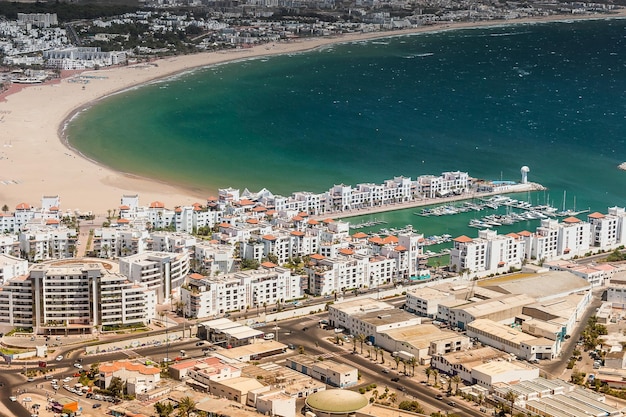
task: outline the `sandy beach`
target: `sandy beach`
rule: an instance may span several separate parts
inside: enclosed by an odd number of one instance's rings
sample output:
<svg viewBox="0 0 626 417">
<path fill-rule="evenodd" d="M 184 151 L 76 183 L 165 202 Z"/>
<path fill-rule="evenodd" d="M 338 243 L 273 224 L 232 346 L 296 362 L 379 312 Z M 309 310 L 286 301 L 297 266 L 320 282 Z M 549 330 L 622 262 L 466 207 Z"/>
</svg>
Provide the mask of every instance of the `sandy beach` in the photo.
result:
<svg viewBox="0 0 626 417">
<path fill-rule="evenodd" d="M 195 202 L 203 203 L 208 196 L 179 187 L 114 171 L 90 161 L 65 145 L 60 134 L 66 120 L 78 111 L 111 94 L 158 79 L 193 69 L 225 62 L 262 56 L 300 52 L 330 44 L 432 31 L 472 27 L 579 19 L 626 18 L 626 11 L 610 15 L 569 16 L 553 16 L 548 18 L 440 24 L 408 30 L 345 35 L 339 37 L 311 39 L 260 45 L 253 48 L 173 57 L 143 64 L 86 72 L 81 75 L 91 77 L 88 83 L 73 82 L 71 77 L 45 84 L 11 89 L 0 97 L 0 205 L 7 204 L 12 211 L 18 203 L 24 202 L 39 207 L 42 195 L 57 195 L 61 196 L 62 210 L 77 209 L 101 214 L 118 206 L 122 194 L 139 194 L 142 206 L 158 199 L 170 208 Z M 219 183 L 225 188 L 224 178 L 216 178 L 207 188 Z"/>
</svg>

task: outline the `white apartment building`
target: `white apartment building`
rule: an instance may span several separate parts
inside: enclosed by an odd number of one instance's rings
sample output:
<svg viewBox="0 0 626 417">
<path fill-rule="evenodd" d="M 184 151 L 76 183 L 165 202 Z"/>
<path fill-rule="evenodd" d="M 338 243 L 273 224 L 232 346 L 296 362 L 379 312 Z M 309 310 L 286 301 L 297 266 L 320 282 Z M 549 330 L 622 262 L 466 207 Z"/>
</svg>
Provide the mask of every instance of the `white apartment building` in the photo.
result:
<svg viewBox="0 0 626 417">
<path fill-rule="evenodd" d="M 590 224 L 582 221 L 574 217 L 565 218 L 561 224 L 557 220 L 551 219 L 545 219 L 541 221 L 541 225 L 537 228 L 535 234 L 527 237 L 527 258 L 541 260 L 550 260 L 560 258 L 564 259 L 583 255 L 589 250 L 590 234 Z"/>
<path fill-rule="evenodd" d="M 110 272 L 99 263 L 68 263 L 50 262 L 33 266 L 27 274 L 8 280 L 2 287 L 0 294 L 0 325 L 31 328 L 38 334 L 92 333 L 94 326 L 120 326 L 144 323 L 155 316 L 156 298 L 154 292 L 130 282 L 122 275 Z"/>
<path fill-rule="evenodd" d="M 6 281 L 1 287 L 0 296 L 0 326 L 7 331 L 11 328 L 17 327 L 24 328 L 29 328 L 33 327 L 33 319 L 34 315 L 33 308 L 33 295 L 32 282 L 27 275 L 22 275 Z"/>
<path fill-rule="evenodd" d="M 104 272 L 101 276 L 99 282 L 99 294 L 100 298 L 99 311 L 99 323 L 103 328 L 119 326 L 143 324 L 156 317 L 156 294 L 154 290 L 149 290 L 146 288 L 130 282 L 127 277 L 120 274 Z"/>
<path fill-rule="evenodd" d="M 21 254 L 31 262 L 74 257 L 77 243 L 77 230 L 64 227 L 59 227 L 57 220 L 49 219 L 46 226 L 31 227 L 22 230 L 19 235 L 20 247 Z"/>
<path fill-rule="evenodd" d="M 534 233 L 527 232 L 511 233 L 503 236 L 492 230 L 479 230 L 479 237 L 475 239 L 465 236 L 454 239 L 454 246 L 450 254 L 450 263 L 452 268 L 459 272 L 466 272 L 473 277 L 481 277 L 497 273 L 507 272 L 511 267 L 520 268 L 525 260 L 534 259 L 548 261 L 556 259 L 567 259 L 577 256 L 581 256 L 590 251 L 591 225 L 574 217 L 568 217 L 561 223 L 554 219 L 543 219 Z"/>
<path fill-rule="evenodd" d="M 368 287 L 370 285 L 368 270 L 369 257 L 356 254 L 353 255 L 347 254 L 337 258 L 333 259 L 318 255 L 311 255 L 311 264 L 305 267 L 309 282 L 308 287 L 310 293 L 317 295 L 328 295 L 339 292 Z M 373 275 L 372 278 L 378 278 Z"/>
<path fill-rule="evenodd" d="M 471 185 L 469 175 L 465 172 L 455 172 L 445 172 L 438 176 L 429 175 L 419 177 L 414 181 L 407 177 L 396 177 L 386 180 L 381 184 L 362 183 L 354 186 L 342 184 L 334 185 L 326 193 L 317 194 L 306 192 L 297 192 L 288 197 L 274 195 L 265 189 L 254 195 L 246 190 L 242 194 L 239 189 L 227 188 L 219 190 L 219 201 L 222 206 L 233 202 L 237 202 L 244 198 L 250 198 L 260 201 L 267 206 L 273 206 L 278 213 L 301 212 L 311 215 L 317 215 L 360 208 L 379 206 L 387 204 L 411 201 L 416 198 L 430 198 L 467 192 Z"/>
<path fill-rule="evenodd" d="M 233 311 L 241 311 L 247 309 L 264 309 L 268 306 L 272 307 L 303 296 L 299 276 L 292 276 L 290 269 L 282 268 L 268 262 L 257 270 L 243 271 L 218 277 L 204 277 L 198 274 L 191 274 L 181 290 L 181 300 L 184 304 L 185 315 L 192 317 L 211 317 Z"/>
<path fill-rule="evenodd" d="M 220 274 L 226 274 L 235 272 L 236 261 L 235 258 L 235 246 L 231 245 L 224 245 L 216 242 L 198 241 L 194 248 L 194 254 L 192 263 L 195 262 L 195 270 L 202 271 L 208 276 Z M 246 259 L 243 255 L 242 258 Z"/>
<path fill-rule="evenodd" d="M 58 25 L 57 13 L 17 13 L 17 19 L 18 23 L 23 24 L 29 24 L 31 25 L 45 28 Z"/>
<path fill-rule="evenodd" d="M 470 184 L 469 173 L 456 171 L 454 172 L 443 172 L 440 176 L 426 175 L 418 177 L 416 184 L 416 193 L 423 198 L 432 198 L 441 197 L 452 194 L 461 194 L 467 191 Z"/>
<path fill-rule="evenodd" d="M 95 68 L 121 64 L 127 61 L 126 52 L 120 51 L 102 52 L 99 47 L 72 47 L 66 48 L 43 51 L 43 56 L 46 62 L 47 68 L 55 68 L 65 70 L 91 69 Z"/>
<path fill-rule="evenodd" d="M 178 253 L 148 252 L 133 255 L 120 259 L 119 263 L 120 273 L 128 277 L 130 281 L 147 287 L 148 289 L 156 291 L 157 303 L 160 304 L 170 300 L 177 295 L 183 282 L 189 271 L 189 256 L 188 252 Z"/>
<path fill-rule="evenodd" d="M 5 254 L 0 251 L 0 285 L 14 278 L 27 274 L 28 270 L 28 261 L 17 257 Z"/>
<path fill-rule="evenodd" d="M 97 288 L 99 279 L 102 273 L 102 264 L 71 264 L 55 266 L 51 264 L 42 264 L 36 265 L 31 269 L 29 277 L 32 281 L 33 291 L 32 295 L 35 307 L 35 313 L 33 327 L 36 333 L 45 334 L 60 334 L 68 331 L 74 333 L 78 332 L 91 333 L 94 326 L 98 324 L 99 308 L 98 292 Z"/>
<path fill-rule="evenodd" d="M 526 243 L 523 238 L 515 234 L 499 235 L 493 230 L 480 230 L 478 238 L 474 239 L 466 236 L 461 236 L 454 239 L 454 245 L 450 253 L 450 266 L 459 273 L 467 272 L 470 276 L 479 277 L 497 273 L 507 272 L 511 267 L 520 268 L 524 260 Z"/>
<path fill-rule="evenodd" d="M 0 236 L 0 253 L 11 256 L 19 257 L 21 253 L 20 248 L 19 239 L 19 235 L 10 234 L 12 235 L 6 235 Z"/>
<path fill-rule="evenodd" d="M 614 207 L 609 209 L 607 215 L 595 212 L 588 215 L 588 221 L 591 225 L 591 246 L 606 250 L 614 248 L 626 242 L 626 226 L 625 222 L 626 216 L 625 208 Z"/>
</svg>

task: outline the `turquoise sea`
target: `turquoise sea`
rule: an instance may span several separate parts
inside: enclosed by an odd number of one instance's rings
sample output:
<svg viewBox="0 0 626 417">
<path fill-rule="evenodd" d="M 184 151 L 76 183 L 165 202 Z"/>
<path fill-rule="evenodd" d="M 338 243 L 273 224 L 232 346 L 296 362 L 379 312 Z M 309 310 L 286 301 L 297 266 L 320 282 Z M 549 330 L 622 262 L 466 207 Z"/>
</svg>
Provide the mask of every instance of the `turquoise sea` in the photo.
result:
<svg viewBox="0 0 626 417">
<path fill-rule="evenodd" d="M 617 170 L 617 164 L 626 161 L 626 20 L 598 20 L 500 26 L 429 33 L 336 45 L 309 52 L 231 63 L 198 70 L 112 96 L 80 114 L 67 128 L 68 141 L 87 156 L 113 168 L 142 175 L 213 194 L 218 187 L 267 188 L 283 196 L 299 190 L 320 192 L 340 183 L 378 182 L 400 175 L 414 177 L 458 169 L 480 178 L 518 180 L 521 165 L 530 166 L 529 179 L 547 186 L 549 190 L 520 198 L 563 206 L 563 191 L 567 190 L 566 208 L 585 208 L 606 212 L 607 206 L 626 206 L 626 171 Z M 372 216 L 389 220 L 388 228 L 411 223 L 423 233 L 477 234 L 465 226 L 471 214 L 432 219 L 413 215 L 418 209 Z M 516 224 L 511 231 L 534 226 Z"/>
</svg>

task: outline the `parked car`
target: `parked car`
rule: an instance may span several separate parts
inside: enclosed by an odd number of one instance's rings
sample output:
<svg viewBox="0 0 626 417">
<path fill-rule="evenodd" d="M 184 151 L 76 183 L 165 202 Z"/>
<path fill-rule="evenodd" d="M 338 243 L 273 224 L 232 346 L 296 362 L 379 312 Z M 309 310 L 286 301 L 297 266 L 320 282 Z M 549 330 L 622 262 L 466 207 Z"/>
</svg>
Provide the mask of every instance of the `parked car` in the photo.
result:
<svg viewBox="0 0 626 417">
<path fill-rule="evenodd" d="M 10 401 L 14 402 L 17 401 L 17 397 L 13 396 L 11 396 L 9 397 Z"/>
<path fill-rule="evenodd" d="M 97 409 L 95 408 L 100 408 L 101 406 L 101 404 L 100 403 L 96 403 L 94 404 L 93 404 L 92 408 Z"/>
<path fill-rule="evenodd" d="M 439 400 L 443 400 L 443 398 L 444 398 L 442 394 L 437 394 L 435 398 Z"/>
<path fill-rule="evenodd" d="M 74 365 L 73 366 L 78 369 L 82 369 L 84 367 L 79 363 L 74 363 Z"/>
<path fill-rule="evenodd" d="M 401 379 L 398 377 L 392 377 L 391 380 L 393 382 L 397 382 Z"/>
</svg>

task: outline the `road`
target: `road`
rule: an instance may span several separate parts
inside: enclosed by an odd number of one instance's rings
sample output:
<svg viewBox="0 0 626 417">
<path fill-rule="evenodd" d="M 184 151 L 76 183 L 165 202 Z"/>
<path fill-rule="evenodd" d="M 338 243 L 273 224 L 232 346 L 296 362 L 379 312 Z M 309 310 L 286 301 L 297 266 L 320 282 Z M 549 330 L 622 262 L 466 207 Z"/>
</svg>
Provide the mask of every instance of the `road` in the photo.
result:
<svg viewBox="0 0 626 417">
<path fill-rule="evenodd" d="M 568 360 L 572 355 L 574 349 L 576 348 L 576 344 L 590 317 L 594 315 L 602 303 L 601 297 L 601 293 L 595 293 L 589 306 L 583 315 L 568 341 L 561 351 L 560 357 L 540 367 L 553 377 L 559 378 L 566 368 Z"/>
<path fill-rule="evenodd" d="M 351 355 L 352 343 L 344 342 L 349 345 L 342 347 L 326 340 L 334 336 L 333 330 L 323 330 L 318 325 L 318 321 L 322 316 L 311 316 L 307 318 L 294 319 L 277 323 L 279 330 L 273 330 L 275 324 L 269 324 L 258 329 L 268 332 L 278 332 L 278 341 L 288 344 L 293 344 L 295 348 L 302 345 L 306 354 L 314 355 L 323 355 L 327 357 L 331 354 L 331 359 L 354 366 L 369 383 L 374 382 L 380 387 L 388 386 L 391 390 L 400 387 L 406 388 L 405 394 L 409 394 L 421 403 L 425 404 L 434 409 L 450 413 L 455 412 L 465 416 L 484 417 L 485 414 L 467 406 L 461 401 L 456 401 L 456 406 L 452 407 L 448 405 L 446 401 L 436 400 L 434 391 L 411 378 L 401 377 L 399 382 L 393 383 L 390 378 L 398 374 L 386 374 L 381 371 L 385 368 L 391 368 L 396 367 L 388 352 L 385 353 L 385 365 L 372 360 L 359 353 Z M 357 344 L 357 352 L 360 352 L 360 346 Z"/>
</svg>

